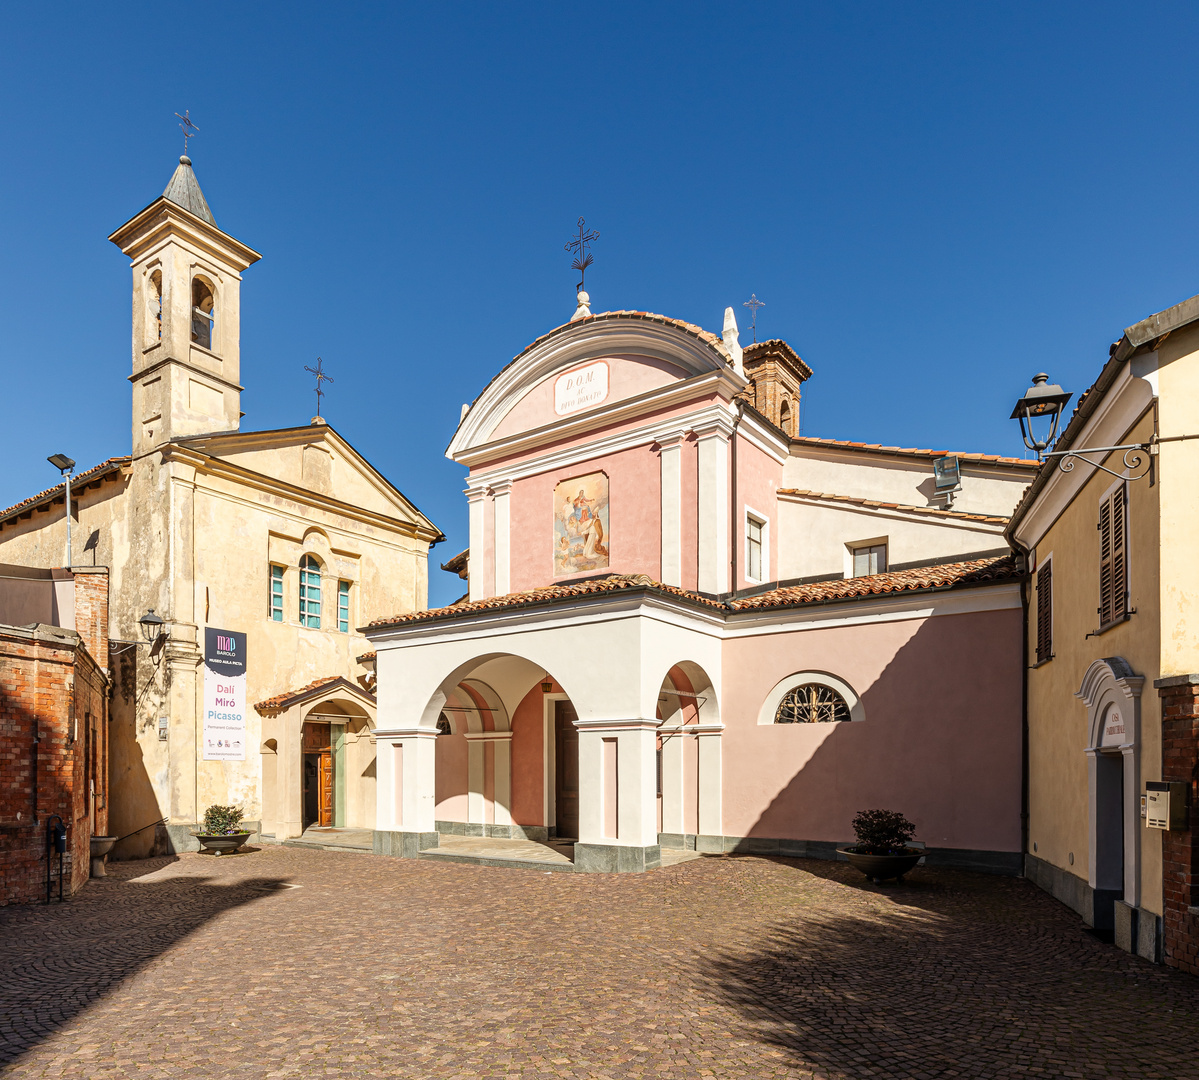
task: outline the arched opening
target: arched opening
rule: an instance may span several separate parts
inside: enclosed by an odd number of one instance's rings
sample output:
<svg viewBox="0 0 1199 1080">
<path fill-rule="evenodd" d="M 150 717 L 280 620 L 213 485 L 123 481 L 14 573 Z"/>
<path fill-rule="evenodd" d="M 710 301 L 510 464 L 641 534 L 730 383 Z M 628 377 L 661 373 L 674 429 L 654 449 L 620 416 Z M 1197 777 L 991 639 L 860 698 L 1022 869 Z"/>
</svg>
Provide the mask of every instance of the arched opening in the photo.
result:
<svg viewBox="0 0 1199 1080">
<path fill-rule="evenodd" d="M 163 300 L 162 287 L 162 275 L 161 270 L 155 270 L 147 277 L 146 295 L 145 344 L 148 348 L 162 339 L 162 333 Z"/>
<path fill-rule="evenodd" d="M 792 428 L 792 413 L 790 404 L 788 400 L 784 399 L 780 405 L 779 420 L 779 426 L 786 434 L 790 435 L 794 434 Z"/>
<path fill-rule="evenodd" d="M 299 608 L 298 615 L 301 626 L 318 629 L 321 625 L 321 564 L 313 554 L 306 554 L 300 559 L 299 592 Z"/>
<path fill-rule="evenodd" d="M 720 834 L 720 728 L 715 690 L 705 671 L 699 665 L 681 661 L 670 668 L 662 682 L 658 697 L 657 778 L 659 844 L 666 848 L 696 849 L 699 835 Z"/>
<path fill-rule="evenodd" d="M 191 341 L 207 349 L 213 349 L 216 325 L 215 290 L 211 283 L 200 277 L 195 277 L 192 283 L 192 318 Z"/>
</svg>

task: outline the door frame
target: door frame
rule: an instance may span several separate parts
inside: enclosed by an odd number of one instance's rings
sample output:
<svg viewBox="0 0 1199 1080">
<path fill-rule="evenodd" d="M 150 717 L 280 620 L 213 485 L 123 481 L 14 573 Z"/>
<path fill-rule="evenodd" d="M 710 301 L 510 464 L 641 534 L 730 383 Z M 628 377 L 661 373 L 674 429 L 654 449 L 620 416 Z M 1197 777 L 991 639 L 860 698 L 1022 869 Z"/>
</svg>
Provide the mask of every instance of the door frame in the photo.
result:
<svg viewBox="0 0 1199 1080">
<path fill-rule="evenodd" d="M 544 822 L 547 828 L 556 827 L 556 741 L 555 712 L 556 702 L 570 699 L 568 694 L 560 692 L 543 694 L 543 807 Z"/>
</svg>

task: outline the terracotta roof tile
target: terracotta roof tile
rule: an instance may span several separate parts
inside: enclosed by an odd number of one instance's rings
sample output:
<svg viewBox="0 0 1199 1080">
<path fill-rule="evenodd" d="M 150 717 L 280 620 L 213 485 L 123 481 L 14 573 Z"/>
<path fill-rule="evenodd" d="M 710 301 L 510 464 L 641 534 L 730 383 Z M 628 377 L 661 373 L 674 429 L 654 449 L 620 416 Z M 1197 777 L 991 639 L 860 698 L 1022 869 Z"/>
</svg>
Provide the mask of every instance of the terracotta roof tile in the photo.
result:
<svg viewBox="0 0 1199 1080">
<path fill-rule="evenodd" d="M 72 476 L 72 488 L 77 489 L 82 485 L 128 465 L 131 461 L 131 456 L 111 457 L 98 465 Z M 52 500 L 65 492 L 65 482 L 42 491 L 0 511 L 0 522 L 39 503 Z"/>
<path fill-rule="evenodd" d="M 916 448 L 907 448 L 810 436 L 796 436 L 791 439 L 792 444 L 796 443 L 847 449 L 933 459 L 945 456 L 957 456 L 961 461 L 1022 467 L 1034 473 L 1039 467 L 1039 463 L 1033 459 L 1016 458 L 976 453 Z"/>
<path fill-rule="evenodd" d="M 936 507 L 909 505 L 850 496 L 799 489 L 779 488 L 776 493 L 780 495 L 851 504 L 871 508 L 897 510 L 901 511 L 997 525 L 1006 525 L 1009 520 L 1006 516 L 985 515 Z"/>
<path fill-rule="evenodd" d="M 277 694 L 255 704 L 254 708 L 260 713 L 264 713 L 278 710 L 294 700 L 309 695 L 313 692 L 340 682 L 360 693 L 364 692 L 361 687 L 355 685 L 342 675 L 322 677 L 302 687 Z"/>
<path fill-rule="evenodd" d="M 1023 576 L 1017 568 L 1014 555 L 999 557 L 850 578 L 783 587 L 753 596 L 732 600 L 728 607 L 737 612 L 777 608 L 786 608 L 818 603 L 941 589 L 1005 580 L 1017 580 Z"/>
<path fill-rule="evenodd" d="M 725 614 L 768 608 L 781 608 L 895 593 L 933 590 L 1021 578 L 1012 555 L 869 576 L 784 587 L 756 595 L 729 600 L 720 600 L 657 582 L 645 575 L 614 575 L 570 584 L 552 586 L 376 620 L 369 624 L 370 628 L 390 627 L 493 611 L 510 611 L 582 597 L 603 595 L 631 589 L 644 588 L 663 595 L 677 597 Z"/>
</svg>

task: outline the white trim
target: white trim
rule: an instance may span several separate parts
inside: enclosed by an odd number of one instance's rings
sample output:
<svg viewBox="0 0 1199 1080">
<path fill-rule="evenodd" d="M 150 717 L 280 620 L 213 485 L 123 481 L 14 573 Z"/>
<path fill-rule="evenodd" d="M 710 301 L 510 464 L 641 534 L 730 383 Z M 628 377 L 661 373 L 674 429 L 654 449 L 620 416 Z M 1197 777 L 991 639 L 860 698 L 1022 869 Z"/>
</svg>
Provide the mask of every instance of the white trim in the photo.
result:
<svg viewBox="0 0 1199 1080">
<path fill-rule="evenodd" d="M 698 433 L 698 591 L 711 594 L 726 593 L 729 588 L 729 447 L 728 436 L 722 424 L 714 424 Z"/>
<path fill-rule="evenodd" d="M 471 486 L 465 492 L 468 504 L 469 526 L 469 550 L 475 553 L 473 573 L 468 570 L 468 594 L 471 601 L 484 598 L 484 563 L 485 529 L 484 500 L 486 496 L 486 488 L 482 486 Z"/>
<path fill-rule="evenodd" d="M 774 726 L 776 713 L 783 698 L 790 690 L 803 685 L 814 684 L 824 686 L 838 693 L 845 701 L 850 711 L 850 722 L 865 721 L 864 709 L 858 696 L 851 686 L 838 677 L 826 672 L 814 671 L 804 671 L 791 674 L 778 682 L 766 696 L 759 710 L 757 721 L 758 726 Z M 809 724 L 779 725 L 804 729 L 826 729 L 834 726 L 842 721 L 831 721 Z"/>
<path fill-rule="evenodd" d="M 743 502 L 742 529 L 744 548 L 743 576 L 745 580 L 759 584 L 771 580 L 770 571 L 770 520 L 769 516 Z M 760 577 L 752 577 L 747 570 L 750 564 L 748 525 L 751 519 L 760 524 L 762 528 L 761 550 L 760 554 L 761 572 Z"/>
</svg>

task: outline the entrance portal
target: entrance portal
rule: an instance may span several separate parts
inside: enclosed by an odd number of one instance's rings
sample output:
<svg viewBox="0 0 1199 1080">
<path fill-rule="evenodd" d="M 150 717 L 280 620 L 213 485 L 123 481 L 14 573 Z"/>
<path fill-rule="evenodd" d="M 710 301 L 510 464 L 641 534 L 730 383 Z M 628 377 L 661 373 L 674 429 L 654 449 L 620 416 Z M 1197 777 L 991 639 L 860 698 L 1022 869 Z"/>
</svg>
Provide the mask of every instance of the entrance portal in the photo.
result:
<svg viewBox="0 0 1199 1080">
<path fill-rule="evenodd" d="M 303 768 L 302 829 L 314 824 L 326 827 L 333 826 L 334 810 L 334 775 L 330 723 L 306 722 L 303 729 Z"/>
<path fill-rule="evenodd" d="M 554 702 L 555 716 L 555 807 L 556 832 L 558 837 L 578 838 L 579 833 L 579 782 L 577 713 L 572 703 L 566 699 Z"/>
</svg>

